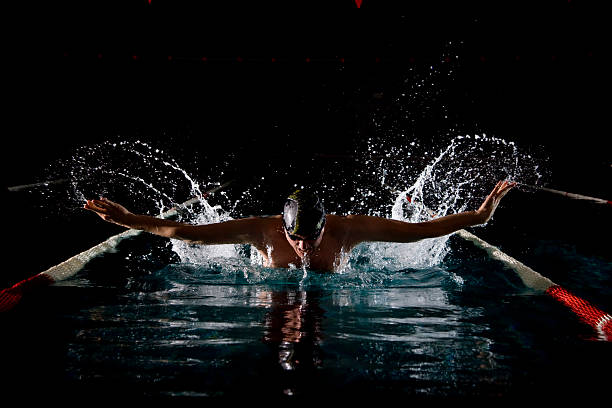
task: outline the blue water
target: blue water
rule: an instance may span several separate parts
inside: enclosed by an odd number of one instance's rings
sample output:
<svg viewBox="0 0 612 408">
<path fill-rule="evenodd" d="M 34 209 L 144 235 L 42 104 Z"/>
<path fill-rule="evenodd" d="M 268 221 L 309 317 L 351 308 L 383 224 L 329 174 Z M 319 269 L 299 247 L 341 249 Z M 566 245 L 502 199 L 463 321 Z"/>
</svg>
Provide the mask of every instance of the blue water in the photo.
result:
<svg viewBox="0 0 612 408">
<path fill-rule="evenodd" d="M 447 251 L 436 265 L 398 269 L 371 266 L 382 259 L 377 244 L 363 245 L 351 258 L 355 265 L 333 275 L 295 269 L 269 269 L 253 264 L 247 250 L 242 256 L 202 258 L 200 263 L 184 263 L 165 241 L 140 236 L 122 244 L 118 252 L 97 257 L 76 278 L 53 285 L 21 307 L 20 316 L 30 318 L 25 333 L 41 336 L 47 346 L 34 352 L 29 348 L 24 361 L 36 360 L 48 366 L 26 369 L 31 380 L 50 371 L 53 390 L 81 396 L 189 399 L 204 397 L 244 397 L 269 399 L 333 397 L 476 398 L 517 398 L 539 393 L 587 397 L 606 381 L 598 372 L 601 364 L 610 361 L 610 343 L 597 340 L 593 332 L 553 299 L 524 287 L 512 271 L 456 237 L 442 240 Z M 609 274 L 610 264 L 593 256 L 590 267 Z M 579 262 L 578 254 L 569 255 Z"/>
</svg>

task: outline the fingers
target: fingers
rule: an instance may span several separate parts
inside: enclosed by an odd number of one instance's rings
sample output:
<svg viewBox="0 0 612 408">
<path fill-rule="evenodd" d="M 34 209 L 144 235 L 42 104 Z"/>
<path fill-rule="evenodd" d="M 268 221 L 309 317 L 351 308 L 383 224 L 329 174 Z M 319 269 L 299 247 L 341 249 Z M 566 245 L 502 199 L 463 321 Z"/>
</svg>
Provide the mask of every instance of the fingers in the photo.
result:
<svg viewBox="0 0 612 408">
<path fill-rule="evenodd" d="M 103 209 L 95 205 L 95 203 L 91 200 L 86 200 L 86 202 L 83 207 L 85 209 L 96 212 L 100 212 L 104 210 Z"/>
<path fill-rule="evenodd" d="M 493 189 L 488 196 L 487 196 L 485 201 L 491 201 L 491 200 L 495 201 L 499 195 L 500 192 L 503 187 L 503 181 L 498 181 L 494 188 Z"/>
<path fill-rule="evenodd" d="M 83 208 L 96 212 L 106 213 L 112 207 L 111 203 L 107 200 L 106 199 L 103 199 L 99 200 L 86 200 L 86 203 Z"/>
<path fill-rule="evenodd" d="M 504 181 L 501 187 L 500 193 L 506 194 L 504 193 L 506 193 L 515 186 L 516 186 L 516 182 L 514 182 Z"/>
<path fill-rule="evenodd" d="M 505 180 L 503 181 L 499 181 L 496 185 L 493 191 L 493 195 L 494 195 L 497 201 L 499 201 L 502 197 L 506 195 L 509 190 L 513 188 L 516 184 L 516 182 L 512 182 Z"/>
</svg>

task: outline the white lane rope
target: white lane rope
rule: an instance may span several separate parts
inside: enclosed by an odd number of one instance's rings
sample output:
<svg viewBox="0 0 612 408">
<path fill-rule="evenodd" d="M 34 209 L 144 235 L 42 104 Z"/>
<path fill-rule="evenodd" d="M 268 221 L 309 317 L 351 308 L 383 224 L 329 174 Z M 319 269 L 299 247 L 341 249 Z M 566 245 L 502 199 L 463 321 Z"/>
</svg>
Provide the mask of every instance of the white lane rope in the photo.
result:
<svg viewBox="0 0 612 408">
<path fill-rule="evenodd" d="M 96 257 L 102 254 L 110 251 L 116 248 L 120 242 L 127 238 L 139 235 L 143 231 L 132 229 L 128 230 L 113 236 L 98 244 L 38 274 L 17 283 L 11 287 L 0 291 L 0 312 L 8 311 L 18 304 L 24 293 L 38 287 L 45 286 L 73 277 L 84 268 L 86 264 Z M 203 193 L 201 197 L 195 197 L 161 214 L 160 218 L 167 219 L 177 215 L 181 209 L 197 203 L 202 199 L 226 187 L 234 181 L 231 180 L 222 184 Z"/>
<path fill-rule="evenodd" d="M 598 338 L 605 341 L 612 341 L 612 316 L 596 307 L 585 300 L 573 294 L 564 288 L 499 249 L 473 234 L 462 228 L 454 233 L 464 239 L 471 242 L 486 252 L 490 258 L 500 261 L 506 266 L 517 274 L 525 286 L 545 293 L 566 306 L 583 322 L 592 327 L 598 335 Z M 429 209 L 424 207 L 432 218 L 436 215 Z M 406 199 L 410 202 L 412 202 L 411 198 L 406 194 Z"/>
</svg>

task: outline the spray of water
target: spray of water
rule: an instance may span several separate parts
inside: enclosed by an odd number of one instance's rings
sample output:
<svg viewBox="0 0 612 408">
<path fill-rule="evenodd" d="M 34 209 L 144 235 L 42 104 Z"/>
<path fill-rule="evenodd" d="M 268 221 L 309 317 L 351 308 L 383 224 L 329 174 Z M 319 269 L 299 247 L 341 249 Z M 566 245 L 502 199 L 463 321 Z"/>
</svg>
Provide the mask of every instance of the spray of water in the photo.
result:
<svg viewBox="0 0 612 408">
<path fill-rule="evenodd" d="M 192 174 L 198 170 L 194 165 L 198 160 L 188 161 L 190 169 L 183 164 L 179 164 L 174 157 L 163 149 L 141 140 L 108 141 L 98 144 L 81 146 L 70 157 L 51 164 L 46 178 L 65 178 L 70 180 L 69 191 L 60 204 L 65 209 L 80 209 L 84 200 L 103 196 L 129 205 L 131 211 L 154 215 L 161 213 L 193 196 L 202 197 L 202 188 L 217 184 L 223 177 L 223 169 L 211 170 L 211 177 L 205 185 Z M 41 190 L 40 194 L 47 193 Z"/>
<path fill-rule="evenodd" d="M 354 194 L 360 199 L 345 199 L 345 212 L 377 215 L 409 222 L 420 222 L 431 218 L 426 208 L 441 216 L 478 207 L 497 180 L 508 179 L 537 184 L 541 177 L 537 160 L 521 150 L 515 143 L 484 135 L 457 135 L 437 151 L 430 147 L 426 155 L 416 142 L 386 147 L 370 141 L 368 150 L 353 175 L 337 181 L 329 174 L 328 183 L 353 183 Z M 252 183 L 247 190 L 234 194 L 234 202 L 221 193 L 209 200 L 203 197 L 201 185 L 217 185 L 222 181 L 223 171 L 202 183 L 173 158 L 160 149 L 140 141 L 125 142 L 105 143 L 80 149 L 70 161 L 71 197 L 80 206 L 85 197 L 105 195 L 112 199 L 116 196 L 132 210 L 152 214 L 161 212 L 193 196 L 201 197 L 200 204 L 181 213 L 181 221 L 196 224 L 216 223 L 249 215 L 236 213 L 236 201 L 244 200 L 269 187 L 262 178 L 261 183 Z M 449 251 L 448 236 L 408 244 L 388 243 L 368 243 L 360 245 L 350 253 L 340 255 L 338 274 L 348 281 L 364 284 L 380 282 L 387 274 L 408 269 L 429 268 L 440 265 Z M 263 268 L 263 257 L 253 248 L 243 245 L 198 246 L 172 239 L 169 244 L 182 264 L 195 265 L 206 271 L 230 275 L 249 282 L 280 278 L 279 272 Z M 307 284 L 312 275 L 304 267 L 281 271 L 299 284 Z M 407 166 L 405 158 L 417 155 L 426 163 L 420 167 L 413 160 Z"/>
</svg>

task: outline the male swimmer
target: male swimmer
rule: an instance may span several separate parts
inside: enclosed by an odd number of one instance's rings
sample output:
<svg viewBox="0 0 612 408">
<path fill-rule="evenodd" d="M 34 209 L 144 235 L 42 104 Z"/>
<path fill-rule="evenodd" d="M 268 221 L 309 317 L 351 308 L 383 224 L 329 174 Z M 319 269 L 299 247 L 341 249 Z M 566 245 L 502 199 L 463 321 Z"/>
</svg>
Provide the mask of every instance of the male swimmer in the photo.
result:
<svg viewBox="0 0 612 408">
<path fill-rule="evenodd" d="M 107 199 L 87 200 L 84 208 L 97 213 L 102 219 L 125 227 L 144 231 L 161 236 L 205 245 L 222 244 L 251 244 L 262 254 L 266 267 L 287 268 L 291 265 L 321 271 L 333 271 L 341 266 L 341 259 L 360 243 L 370 241 L 399 242 L 405 243 L 447 235 L 464 228 L 485 223 L 491 218 L 502 198 L 517 183 L 500 180 L 478 210 L 458 213 L 419 223 L 412 223 L 372 216 L 358 215 L 339 216 L 326 213 L 319 197 L 305 189 L 296 191 L 287 198 L 282 215 L 263 217 L 251 217 L 204 225 L 193 225 L 132 213 L 122 206 Z"/>
</svg>

